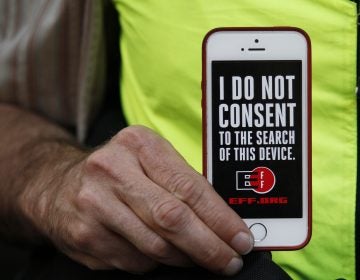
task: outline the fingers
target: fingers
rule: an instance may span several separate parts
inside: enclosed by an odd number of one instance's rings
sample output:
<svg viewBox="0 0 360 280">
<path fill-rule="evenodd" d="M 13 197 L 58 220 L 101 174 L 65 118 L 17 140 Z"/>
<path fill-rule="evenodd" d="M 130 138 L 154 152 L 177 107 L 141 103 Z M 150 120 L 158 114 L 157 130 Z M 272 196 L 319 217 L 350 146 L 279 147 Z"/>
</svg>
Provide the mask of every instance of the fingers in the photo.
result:
<svg viewBox="0 0 360 280">
<path fill-rule="evenodd" d="M 186 254 L 197 263 L 215 272 L 222 272 L 227 273 L 229 264 L 234 267 L 234 261 L 239 266 L 238 269 L 242 266 L 241 258 L 205 224 L 194 214 L 188 206 L 173 196 L 150 181 L 146 182 L 146 177 L 138 187 L 133 186 L 131 192 L 126 192 L 121 194 L 122 199 L 129 205 L 131 205 L 133 211 L 152 229 L 165 239 L 169 241 Z M 134 182 L 135 178 L 128 178 Z"/>
<path fill-rule="evenodd" d="M 103 238 L 99 239 L 98 245 L 87 252 L 97 256 L 102 260 L 106 260 L 106 263 L 118 269 L 123 270 L 134 273 L 143 273 L 148 272 L 156 268 L 158 264 L 155 260 L 145 255 L 136 248 L 128 241 L 119 235 L 106 230 L 104 230 Z"/>
<path fill-rule="evenodd" d="M 182 251 L 197 263 L 215 272 L 228 274 L 232 274 L 240 269 L 242 265 L 242 261 L 238 254 L 227 244 L 216 235 L 193 211 L 188 205 L 180 200 L 163 188 L 159 186 L 145 176 L 141 167 L 137 161 L 134 153 L 120 146 L 115 149 L 108 147 L 103 149 L 103 155 L 92 158 L 93 161 L 102 161 L 102 168 L 108 172 L 119 185 L 113 190 L 119 195 L 119 200 L 124 202 L 150 229 Z M 122 173 L 118 173 L 110 167 L 116 166 Z M 103 162 L 113 154 L 111 161 Z"/>
<path fill-rule="evenodd" d="M 221 197 L 217 194 L 207 181 L 201 176 L 193 172 L 189 172 L 187 165 L 173 167 L 167 164 L 167 159 L 156 163 L 150 166 L 146 162 L 142 166 L 147 166 L 146 171 L 149 176 L 156 183 L 167 190 L 190 207 L 198 217 L 222 239 L 234 249 L 239 254 L 244 255 L 248 253 L 252 250 L 254 241 L 250 232 L 247 226 L 239 217 L 235 212 L 231 210 Z M 163 171 L 161 177 L 153 170 L 161 168 Z"/>
<path fill-rule="evenodd" d="M 122 236 L 143 254 L 162 263 L 173 264 L 182 264 L 186 259 L 185 255 L 197 263 L 215 272 L 219 272 L 230 275 L 238 271 L 242 266 L 242 260 L 239 254 L 245 254 L 251 250 L 253 245 L 253 239 L 244 222 L 226 204 L 216 193 L 204 178 L 187 165 L 183 159 L 176 153 L 170 144 L 146 129 L 133 127 L 124 130 L 112 139 L 109 143 L 89 157 L 86 164 L 88 177 L 95 182 L 96 187 L 90 196 L 86 192 L 81 195 L 84 201 L 89 200 L 98 207 L 98 220 L 106 227 Z M 101 205 L 95 198 L 102 193 L 109 193 L 116 196 L 105 196 L 98 200 L 106 203 Z M 95 192 L 100 186 L 106 187 L 107 192 Z"/>
<path fill-rule="evenodd" d="M 143 254 L 129 242 L 122 237 L 110 231 L 87 216 L 82 218 L 81 220 L 77 219 L 71 222 L 68 226 L 68 244 L 62 251 L 75 260 L 79 261 L 92 269 L 119 269 L 131 272 L 146 272 L 152 270 L 157 266 L 157 262 Z"/>
<path fill-rule="evenodd" d="M 153 133 L 149 136 L 140 138 L 135 135 L 125 135 L 132 140 L 126 142 L 135 152 L 142 168 L 150 179 L 188 205 L 197 216 L 223 240 L 228 244 L 230 244 L 234 250 L 240 254 L 247 254 L 253 249 L 254 240 L 250 231 L 246 225 L 239 217 L 223 200 L 214 190 L 204 177 L 194 171 L 173 148 L 169 143 Z M 142 130 L 145 128 L 137 128 Z"/>
<path fill-rule="evenodd" d="M 77 252 L 67 252 L 67 254 L 71 259 L 84 265 L 93 270 L 109 270 L 114 269 L 114 267 L 110 265 L 109 265 L 95 257 L 85 254 Z"/>
<path fill-rule="evenodd" d="M 188 266 L 192 264 L 189 258 L 157 234 L 141 221 L 137 215 L 110 192 L 100 192 L 96 191 L 98 187 L 97 181 L 93 181 L 91 186 L 84 188 L 78 196 L 78 203 L 79 207 L 89 209 L 91 204 L 93 210 L 91 214 L 99 222 L 105 227 L 123 237 L 127 240 L 143 254 L 156 261 L 164 264 L 176 266 Z M 114 182 L 108 182 L 108 185 L 114 185 Z"/>
</svg>

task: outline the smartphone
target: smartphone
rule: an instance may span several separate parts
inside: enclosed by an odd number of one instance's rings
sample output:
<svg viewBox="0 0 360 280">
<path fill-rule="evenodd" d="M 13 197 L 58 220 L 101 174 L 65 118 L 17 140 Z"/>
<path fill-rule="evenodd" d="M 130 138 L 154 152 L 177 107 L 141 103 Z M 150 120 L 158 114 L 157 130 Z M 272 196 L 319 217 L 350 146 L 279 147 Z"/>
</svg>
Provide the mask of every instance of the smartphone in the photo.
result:
<svg viewBox="0 0 360 280">
<path fill-rule="evenodd" d="M 289 250 L 302 248 L 309 242 L 311 234 L 311 46 L 309 36 L 301 29 L 290 27 L 275 27 L 271 28 L 219 28 L 209 31 L 203 42 L 202 104 L 203 108 L 203 172 L 208 180 L 231 208 L 237 212 L 246 223 L 254 235 L 256 249 L 269 250 Z"/>
</svg>

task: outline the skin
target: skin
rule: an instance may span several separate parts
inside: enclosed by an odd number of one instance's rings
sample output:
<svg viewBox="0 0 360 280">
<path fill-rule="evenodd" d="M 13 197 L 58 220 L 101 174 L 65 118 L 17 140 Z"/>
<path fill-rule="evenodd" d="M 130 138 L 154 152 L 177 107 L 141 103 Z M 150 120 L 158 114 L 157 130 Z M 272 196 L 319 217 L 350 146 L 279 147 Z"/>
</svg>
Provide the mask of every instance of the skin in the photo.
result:
<svg viewBox="0 0 360 280">
<path fill-rule="evenodd" d="M 119 269 L 137 273 L 143 273 L 153 269 L 160 263 L 177 266 L 189 266 L 195 263 L 216 273 L 231 275 L 239 271 L 243 265 L 241 256 L 251 251 L 253 247 L 253 237 L 244 222 L 229 208 L 208 183 L 205 178 L 192 169 L 167 141 L 149 129 L 139 126 L 132 126 L 122 130 L 107 143 L 94 150 L 85 150 L 63 129 L 29 112 L 7 105 L 0 105 L 0 130 L 6 132 L 0 139 L 0 218 L 2 234 L 23 241 L 36 244 L 49 241 L 68 256 L 92 269 Z"/>
</svg>

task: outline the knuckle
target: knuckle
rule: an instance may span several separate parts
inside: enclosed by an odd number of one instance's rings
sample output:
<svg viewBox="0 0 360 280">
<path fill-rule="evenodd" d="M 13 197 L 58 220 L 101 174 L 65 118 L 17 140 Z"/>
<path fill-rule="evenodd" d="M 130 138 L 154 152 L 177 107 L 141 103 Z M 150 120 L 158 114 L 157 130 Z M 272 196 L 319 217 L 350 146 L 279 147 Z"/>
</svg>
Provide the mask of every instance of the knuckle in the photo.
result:
<svg viewBox="0 0 360 280">
<path fill-rule="evenodd" d="M 219 260 L 222 260 L 222 246 L 219 244 L 212 244 L 211 246 L 207 246 L 207 247 L 203 252 L 201 256 L 202 256 L 202 262 L 207 265 L 212 266 L 215 264 L 219 264 Z"/>
<path fill-rule="evenodd" d="M 99 197 L 96 192 L 92 189 L 88 187 L 83 187 L 79 192 L 76 197 L 76 204 L 79 208 L 80 209 L 84 209 L 88 210 L 92 208 L 97 208 L 97 207 L 99 204 Z"/>
<path fill-rule="evenodd" d="M 169 199 L 159 202 L 161 203 L 156 203 L 152 209 L 151 208 L 151 212 L 155 225 L 159 227 L 163 230 L 170 232 L 178 232 L 184 229 L 187 225 L 189 221 L 189 212 L 185 204 L 178 200 L 174 199 Z"/>
<path fill-rule="evenodd" d="M 104 148 L 100 148 L 89 155 L 85 160 L 83 170 L 89 174 L 92 174 L 99 171 L 107 171 L 111 166 L 111 160 L 108 159 L 112 157 L 110 157 Z"/>
<path fill-rule="evenodd" d="M 140 154 L 144 157 L 149 157 L 154 161 L 154 155 L 161 151 L 167 142 L 166 140 L 160 137 L 154 132 L 146 127 L 140 126 L 131 126 L 122 130 L 116 135 L 112 139 L 115 143 L 133 151 L 138 154 Z"/>
<path fill-rule="evenodd" d="M 69 231 L 69 235 L 70 241 L 74 248 L 81 249 L 79 250 L 86 251 L 93 250 L 95 246 L 96 242 L 96 235 L 91 228 L 91 227 L 84 223 L 80 222 L 76 223 L 70 227 Z"/>
<path fill-rule="evenodd" d="M 50 195 L 48 192 L 44 192 L 39 195 L 37 201 L 39 202 L 32 207 L 36 207 L 35 209 L 31 208 L 27 210 L 29 210 L 38 214 L 39 219 L 42 221 L 47 220 L 45 219 L 49 217 L 51 206 L 51 202 Z M 28 213 L 28 211 L 24 212 L 27 213 Z"/>
<path fill-rule="evenodd" d="M 112 267 L 110 266 L 100 262 L 92 261 L 82 261 L 83 264 L 87 266 L 90 270 L 96 271 L 97 270 L 102 270 L 109 269 Z"/>
<path fill-rule="evenodd" d="M 102 183 L 103 180 L 99 181 L 100 177 L 102 179 L 108 178 L 106 179 L 117 180 L 120 184 L 127 179 L 126 172 L 119 172 L 126 168 L 126 164 L 122 165 L 120 169 L 119 162 L 121 165 L 121 161 L 119 161 L 119 154 L 116 154 L 114 148 L 106 145 L 105 146 L 95 151 L 87 157 L 84 163 L 83 168 L 83 175 L 80 182 L 84 185 L 94 183 L 94 180 Z M 118 163 L 117 166 L 114 162 Z"/>
<path fill-rule="evenodd" d="M 171 253 L 172 249 L 170 245 L 165 241 L 159 237 L 160 238 L 155 238 L 153 241 L 148 243 L 147 246 L 144 251 L 145 254 L 153 259 L 159 260 L 160 261 L 169 257 Z"/>
<path fill-rule="evenodd" d="M 135 271 L 141 273 L 145 273 L 153 271 L 158 265 L 155 261 L 146 261 L 148 262 L 137 263 L 136 267 L 133 267 L 135 266 L 131 264 L 130 266 L 130 270 L 128 271 Z"/>
<path fill-rule="evenodd" d="M 121 260 L 114 260 L 111 262 L 113 266 L 117 268 L 118 269 L 126 271 L 131 273 L 138 274 L 146 273 L 151 271 L 155 269 L 158 265 L 155 261 L 145 258 L 147 257 L 140 258 L 142 257 L 138 258 L 125 258 Z"/>
<path fill-rule="evenodd" d="M 114 136 L 112 140 L 116 142 L 118 144 L 139 149 L 140 148 L 146 144 L 149 140 L 151 133 L 150 135 L 150 130 L 142 126 L 130 126 L 128 127 L 123 129 Z"/>
<path fill-rule="evenodd" d="M 72 259 L 77 262 L 80 263 L 85 266 L 91 270 L 98 270 L 113 269 L 113 266 L 105 261 L 102 260 L 84 253 L 78 252 L 67 252 L 66 254 Z"/>
<path fill-rule="evenodd" d="M 227 228 L 229 231 L 230 233 L 231 226 L 232 220 L 231 216 L 224 212 L 219 211 L 215 206 L 214 208 L 208 210 L 208 216 L 212 218 L 210 218 L 206 219 L 206 222 L 209 227 L 213 229 L 218 229 L 222 228 L 223 229 Z M 238 224 L 238 218 L 236 220 L 236 224 L 233 226 L 237 226 Z M 226 223 L 224 222 L 224 218 L 226 218 Z"/>
<path fill-rule="evenodd" d="M 191 205 L 194 205 L 201 201 L 204 193 L 205 189 L 194 177 L 188 174 L 184 173 L 177 173 L 169 178 L 168 185 L 172 187 L 172 191 L 177 197 Z"/>
</svg>

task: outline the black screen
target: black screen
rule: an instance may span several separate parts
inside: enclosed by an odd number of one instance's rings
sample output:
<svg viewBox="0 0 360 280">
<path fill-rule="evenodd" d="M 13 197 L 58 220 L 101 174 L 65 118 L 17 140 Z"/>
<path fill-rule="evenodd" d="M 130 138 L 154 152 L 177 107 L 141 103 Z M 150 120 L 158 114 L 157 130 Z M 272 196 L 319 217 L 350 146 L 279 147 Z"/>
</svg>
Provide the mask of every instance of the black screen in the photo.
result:
<svg viewBox="0 0 360 280">
<path fill-rule="evenodd" d="M 294 60 L 284 61 L 212 61 L 212 68 L 212 171 L 212 181 L 215 188 L 230 206 L 243 218 L 302 218 L 302 212 L 302 94 L 301 61 Z"/>
</svg>

